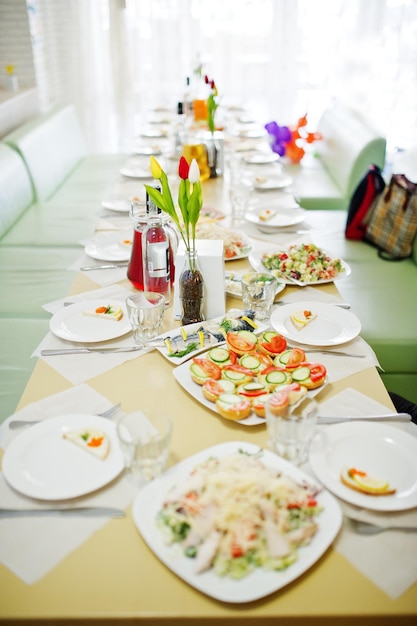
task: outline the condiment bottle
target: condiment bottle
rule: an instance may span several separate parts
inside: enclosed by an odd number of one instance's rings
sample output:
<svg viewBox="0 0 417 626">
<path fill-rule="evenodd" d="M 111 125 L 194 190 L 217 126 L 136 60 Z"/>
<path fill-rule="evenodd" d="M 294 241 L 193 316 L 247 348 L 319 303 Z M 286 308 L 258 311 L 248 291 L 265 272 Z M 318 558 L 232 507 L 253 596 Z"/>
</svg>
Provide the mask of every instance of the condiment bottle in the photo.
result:
<svg viewBox="0 0 417 626">
<path fill-rule="evenodd" d="M 127 271 L 127 277 L 136 289 L 142 291 L 144 290 L 143 252 L 142 247 L 142 236 L 144 231 L 148 224 L 149 216 L 154 210 L 154 206 L 147 194 L 146 205 L 146 209 L 144 203 L 139 201 L 133 201 L 131 205 L 130 216 L 134 224 L 133 242 L 131 255 Z M 178 245 L 179 236 L 176 230 L 170 222 L 169 216 L 159 213 L 164 228 L 168 235 L 169 241 L 169 265 L 170 283 L 172 287 L 175 279 L 175 258 Z"/>
<path fill-rule="evenodd" d="M 170 240 L 168 232 L 163 222 L 161 211 L 152 201 L 147 195 L 147 202 L 148 222 L 142 233 L 142 255 L 144 286 L 144 291 L 156 292 L 164 295 L 166 307 L 170 304 L 171 292 L 171 267 Z"/>
</svg>

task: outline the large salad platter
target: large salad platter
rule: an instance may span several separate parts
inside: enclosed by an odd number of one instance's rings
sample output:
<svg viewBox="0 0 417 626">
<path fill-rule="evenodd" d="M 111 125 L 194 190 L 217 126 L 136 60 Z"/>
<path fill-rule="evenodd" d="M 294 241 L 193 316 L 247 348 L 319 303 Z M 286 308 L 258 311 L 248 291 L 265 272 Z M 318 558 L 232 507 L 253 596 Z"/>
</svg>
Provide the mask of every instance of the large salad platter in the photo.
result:
<svg viewBox="0 0 417 626">
<path fill-rule="evenodd" d="M 176 465 L 159 478 L 141 489 L 135 499 L 132 510 L 133 519 L 138 530 L 152 551 L 169 569 L 186 582 L 203 593 L 220 601 L 235 603 L 251 602 L 275 592 L 295 580 L 313 566 L 333 542 L 341 526 L 342 516 L 340 508 L 335 498 L 325 490 L 319 490 L 309 476 L 300 469 L 267 450 L 261 450 L 255 445 L 238 441 L 233 441 L 220 444 L 202 451 Z M 169 541 L 161 523 L 161 514 L 168 499 L 172 501 L 185 489 L 190 475 L 198 465 L 203 464 L 214 457 L 222 461 L 236 454 L 242 454 L 242 461 L 246 465 L 252 460 L 259 459 L 257 463 L 261 464 L 264 470 L 283 475 L 290 481 L 294 481 L 314 494 L 317 519 L 315 533 L 310 542 L 296 550 L 294 557 L 282 563 L 281 569 L 267 569 L 261 566 L 255 568 L 239 578 L 233 577 L 227 573 L 221 576 L 211 567 L 200 573 L 196 573 L 196 558 L 188 558 L 179 543 Z M 254 467 L 254 472 L 260 470 Z"/>
<path fill-rule="evenodd" d="M 258 251 L 249 254 L 249 262 L 256 271 L 269 271 L 289 284 L 296 284 L 300 286 L 325 284 L 347 276 L 351 273 L 349 265 L 342 259 L 333 256 L 328 252 L 311 243 L 293 244 L 285 249 L 272 249 L 267 252 Z"/>
</svg>

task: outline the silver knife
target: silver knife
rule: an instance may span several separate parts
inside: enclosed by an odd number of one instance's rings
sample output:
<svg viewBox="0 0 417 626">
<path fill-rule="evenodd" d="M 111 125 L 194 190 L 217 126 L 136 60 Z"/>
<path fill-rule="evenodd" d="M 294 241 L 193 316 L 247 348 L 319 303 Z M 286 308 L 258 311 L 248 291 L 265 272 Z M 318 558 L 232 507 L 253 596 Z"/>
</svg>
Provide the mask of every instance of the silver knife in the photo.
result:
<svg viewBox="0 0 417 626">
<path fill-rule="evenodd" d="M 366 355 L 360 354 L 356 354 L 348 352 L 331 350 L 317 349 L 305 348 L 305 352 L 308 354 L 309 353 L 317 353 L 325 355 L 343 356 L 347 357 L 358 358 L 365 358 Z"/>
<path fill-rule="evenodd" d="M 81 271 L 85 271 L 100 270 L 112 269 L 123 268 L 128 266 L 128 265 L 127 261 L 126 263 L 115 264 L 111 264 L 92 266 L 85 266 L 80 268 Z"/>
<path fill-rule="evenodd" d="M 0 518 L 4 518 L 25 517 L 49 515 L 67 517 L 100 517 L 104 516 L 111 517 L 125 517 L 125 512 L 120 509 L 109 507 L 70 507 L 66 508 L 56 508 L 34 509 L 22 509 L 0 508 Z"/>
<path fill-rule="evenodd" d="M 325 417 L 327 416 L 319 416 L 318 420 L 318 424 L 332 424 L 351 421 L 358 421 L 356 420 L 365 421 L 386 421 L 407 422 L 411 421 L 411 415 L 404 413 L 396 413 L 396 414 L 376 416 L 356 416 L 352 417 L 346 416 L 341 417 L 333 416 Z"/>
<path fill-rule="evenodd" d="M 110 347 L 104 348 L 95 347 L 87 348 L 89 347 L 80 348 L 58 349 L 45 349 L 41 351 L 41 356 L 50 356 L 72 354 L 95 353 L 113 353 L 132 352 L 142 350 L 144 346 L 138 346 L 134 346 L 120 347 Z"/>
</svg>

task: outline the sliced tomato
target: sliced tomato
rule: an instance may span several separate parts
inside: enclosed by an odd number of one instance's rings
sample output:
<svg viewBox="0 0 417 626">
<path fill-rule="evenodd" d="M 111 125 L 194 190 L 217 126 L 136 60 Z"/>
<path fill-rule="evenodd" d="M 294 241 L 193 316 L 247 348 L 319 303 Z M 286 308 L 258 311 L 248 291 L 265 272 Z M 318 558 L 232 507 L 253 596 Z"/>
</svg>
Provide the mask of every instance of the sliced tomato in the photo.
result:
<svg viewBox="0 0 417 626">
<path fill-rule="evenodd" d="M 216 364 L 207 359 L 194 357 L 193 362 L 197 364 L 209 377 L 215 380 L 219 380 L 221 377 L 221 368 Z"/>
<path fill-rule="evenodd" d="M 237 372 L 241 372 L 254 378 L 255 374 L 252 370 L 251 370 L 237 363 L 229 365 L 227 365 L 222 369 L 227 370 L 232 370 Z"/>
<path fill-rule="evenodd" d="M 223 393 L 224 393 L 224 389 L 218 381 L 213 379 L 209 379 L 204 383 L 204 387 L 207 391 L 208 393 L 213 395 L 217 397 Z"/>
<path fill-rule="evenodd" d="M 294 347 L 296 348 L 292 348 L 291 352 L 286 364 L 286 367 L 291 368 L 296 367 L 300 364 L 305 361 L 305 352 L 300 348 Z"/>
<path fill-rule="evenodd" d="M 288 403 L 288 391 L 282 390 L 273 393 L 269 401 L 271 406 L 271 407 L 280 408 L 284 406 Z"/>
<path fill-rule="evenodd" d="M 259 351 L 259 352 L 256 353 L 256 356 L 265 368 L 272 366 L 272 360 L 270 356 Z"/>
<path fill-rule="evenodd" d="M 270 365 L 263 370 L 261 371 L 261 375 L 265 375 L 271 372 L 276 371 L 281 371 L 285 372 L 286 371 L 284 367 L 280 367 L 272 365 Z"/>
<path fill-rule="evenodd" d="M 229 332 L 226 336 L 226 340 L 228 345 L 232 351 L 234 351 L 238 354 L 245 354 L 243 353 L 251 354 L 255 351 L 256 347 L 256 341 L 250 341 L 238 333 Z"/>
<path fill-rule="evenodd" d="M 326 369 L 324 365 L 320 364 L 309 364 L 310 372 L 310 377 L 313 382 L 315 382 L 326 376 Z"/>
<path fill-rule="evenodd" d="M 265 342 L 261 344 L 263 348 L 269 352 L 273 353 L 278 354 L 284 351 L 287 346 L 287 342 L 285 338 L 278 334 L 272 338 L 269 342 Z"/>
</svg>

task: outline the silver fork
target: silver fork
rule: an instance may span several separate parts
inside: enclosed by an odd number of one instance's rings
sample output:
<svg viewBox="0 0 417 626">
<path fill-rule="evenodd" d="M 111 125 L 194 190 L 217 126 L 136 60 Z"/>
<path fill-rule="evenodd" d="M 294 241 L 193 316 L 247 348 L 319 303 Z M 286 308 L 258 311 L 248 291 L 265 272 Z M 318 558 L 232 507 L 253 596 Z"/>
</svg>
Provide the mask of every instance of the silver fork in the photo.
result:
<svg viewBox="0 0 417 626">
<path fill-rule="evenodd" d="M 350 521 L 354 529 L 358 534 L 369 535 L 379 534 L 380 533 L 389 530 L 398 530 L 408 532 L 417 532 L 417 527 L 411 527 L 396 525 L 384 526 L 380 526 L 376 524 L 366 522 L 350 518 Z"/>
<path fill-rule="evenodd" d="M 9 424 L 9 428 L 13 430 L 33 425 L 45 420 L 38 420 L 34 421 L 28 420 L 12 420 Z M 98 414 L 99 417 L 107 418 L 113 415 L 120 409 L 121 403 L 119 402 L 107 410 L 103 412 Z"/>
</svg>

